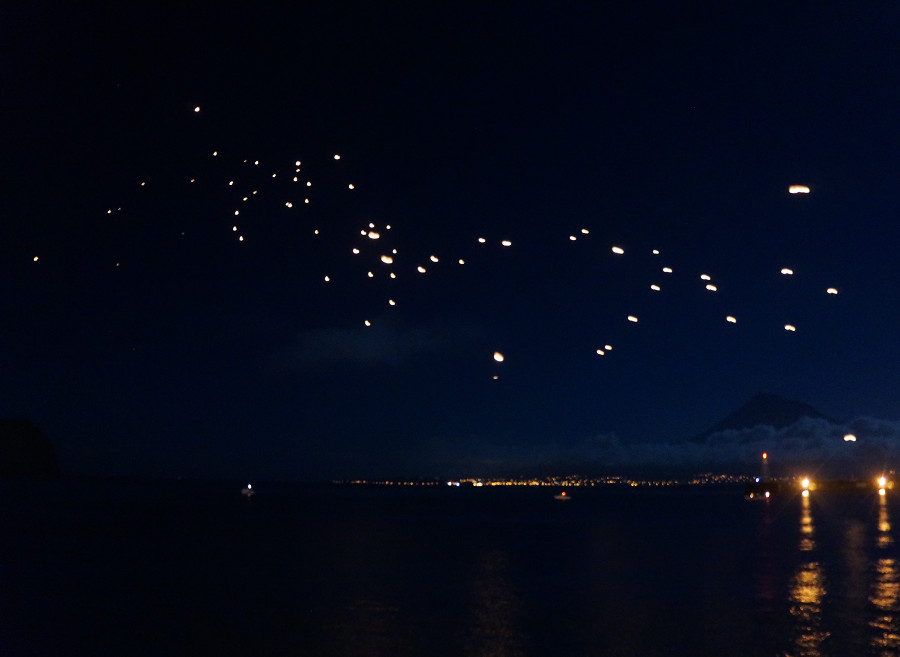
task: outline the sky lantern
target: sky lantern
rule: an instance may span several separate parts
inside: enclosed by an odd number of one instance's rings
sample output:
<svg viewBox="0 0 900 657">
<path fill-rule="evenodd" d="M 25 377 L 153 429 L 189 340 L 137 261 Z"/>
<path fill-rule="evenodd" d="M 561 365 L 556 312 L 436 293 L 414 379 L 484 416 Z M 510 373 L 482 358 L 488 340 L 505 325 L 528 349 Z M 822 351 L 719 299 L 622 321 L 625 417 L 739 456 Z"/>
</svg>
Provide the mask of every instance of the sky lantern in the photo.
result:
<svg viewBox="0 0 900 657">
<path fill-rule="evenodd" d="M 653 249 L 652 252 L 653 255 L 659 255 L 660 253 L 661 252 L 657 249 Z"/>
<path fill-rule="evenodd" d="M 425 267 L 421 266 L 419 266 L 418 265 L 417 270 L 419 273 L 425 273 L 426 271 Z"/>
<path fill-rule="evenodd" d="M 439 260 L 435 255 L 431 255 L 430 258 L 431 261 L 435 263 L 439 262 Z"/>
<path fill-rule="evenodd" d="M 299 160 L 295 162 L 295 166 L 297 167 L 301 166 L 301 162 Z"/>
<path fill-rule="evenodd" d="M 485 238 L 481 237 L 480 237 L 476 239 L 478 240 L 477 241 L 482 244 L 486 242 Z"/>
<path fill-rule="evenodd" d="M 465 263 L 464 259 L 459 259 L 458 262 L 460 265 L 464 265 Z"/>
<path fill-rule="evenodd" d="M 367 275 L 369 278 L 373 278 L 374 276 L 373 272 L 369 271 L 368 273 L 367 271 Z"/>
<path fill-rule="evenodd" d="M 192 110 L 196 113 L 199 113 L 200 111 L 200 106 L 195 106 L 194 110 Z"/>
<path fill-rule="evenodd" d="M 708 291 L 713 291 L 713 292 L 717 291 L 717 287 L 714 285 L 712 284 L 708 284 L 705 286 Z"/>
<path fill-rule="evenodd" d="M 597 355 L 603 356 L 605 354 L 604 350 L 598 348 L 596 351 Z"/>
<path fill-rule="evenodd" d="M 606 351 L 612 351 L 613 347 L 611 345 L 607 344 L 603 346 Z"/>
<path fill-rule="evenodd" d="M 660 291 L 660 287 L 659 286 L 655 284 L 651 284 L 650 289 L 654 291 Z"/>
<path fill-rule="evenodd" d="M 629 315 L 627 318 L 628 321 L 633 323 L 637 323 L 638 322 L 638 318 L 635 316 Z"/>
<path fill-rule="evenodd" d="M 500 242 L 502 246 L 507 247 L 511 246 L 511 241 L 508 240 L 504 240 Z"/>
<path fill-rule="evenodd" d="M 381 261 L 385 264 L 391 264 L 393 263 L 393 259 L 391 256 L 387 255 L 382 255 L 381 257 Z"/>
<path fill-rule="evenodd" d="M 726 320 L 728 323 L 732 323 L 734 324 L 738 322 L 734 316 L 727 315 L 729 316 L 726 316 Z"/>
<path fill-rule="evenodd" d="M 569 238 L 570 241 L 576 241 L 577 239 L 577 237 L 573 235 L 570 235 Z"/>
<path fill-rule="evenodd" d="M 789 268 L 782 268 L 780 272 L 783 275 L 793 275 L 793 270 Z"/>
<path fill-rule="evenodd" d="M 341 158 L 342 157 L 338 154 L 335 154 L 334 156 L 334 160 L 340 160 Z"/>
<path fill-rule="evenodd" d="M 395 301 L 393 299 L 389 299 L 388 301 L 389 305 L 394 306 L 396 305 Z"/>
<path fill-rule="evenodd" d="M 611 249 L 612 252 L 619 255 L 624 254 L 624 249 L 620 247 L 614 245 Z"/>
<path fill-rule="evenodd" d="M 34 256 L 33 258 L 33 262 L 37 262 L 39 261 L 39 257 L 38 256 Z"/>
<path fill-rule="evenodd" d="M 354 183 L 353 185 L 352 183 L 348 185 L 348 189 L 351 190 L 355 189 Z"/>
<path fill-rule="evenodd" d="M 844 435 L 843 440 L 846 442 L 856 442 L 857 438 L 854 434 L 847 433 L 849 434 Z"/>
<path fill-rule="evenodd" d="M 353 254 L 355 255 L 360 253 L 359 249 L 357 248 L 353 248 L 352 251 Z"/>
<path fill-rule="evenodd" d="M 831 287 L 826 290 L 827 294 L 832 295 L 836 295 L 838 294 L 838 290 L 835 288 Z"/>
<path fill-rule="evenodd" d="M 670 267 L 663 267 L 662 270 L 663 274 L 664 273 L 670 274 L 674 272 L 673 271 Z"/>
<path fill-rule="evenodd" d="M 370 231 L 368 234 L 369 239 L 375 240 L 380 238 L 380 234 L 379 233 L 374 231 Z"/>
<path fill-rule="evenodd" d="M 582 228 L 581 231 L 581 233 L 586 235 L 589 234 L 589 230 L 585 228 Z"/>
<path fill-rule="evenodd" d="M 494 352 L 493 357 L 493 359 L 497 362 L 503 362 L 505 359 L 502 353 L 498 352 Z"/>
<path fill-rule="evenodd" d="M 700 277 L 702 281 L 703 280 L 707 281 L 711 280 L 710 276 L 706 274 L 702 274 Z"/>
<path fill-rule="evenodd" d="M 791 185 L 788 190 L 790 194 L 810 194 L 810 187 L 803 185 Z"/>
<path fill-rule="evenodd" d="M 326 282 L 330 282 L 330 276 L 326 275 L 324 277 L 324 281 Z"/>
<path fill-rule="evenodd" d="M 371 326 L 371 324 L 369 320 L 365 320 L 364 323 L 365 326 L 367 327 Z"/>
<path fill-rule="evenodd" d="M 232 231 L 235 232 L 237 231 L 237 227 L 235 224 L 232 228 Z"/>
<path fill-rule="evenodd" d="M 796 331 L 796 327 L 795 326 L 790 324 L 786 324 L 784 327 L 785 330 L 790 332 L 794 332 Z"/>
</svg>

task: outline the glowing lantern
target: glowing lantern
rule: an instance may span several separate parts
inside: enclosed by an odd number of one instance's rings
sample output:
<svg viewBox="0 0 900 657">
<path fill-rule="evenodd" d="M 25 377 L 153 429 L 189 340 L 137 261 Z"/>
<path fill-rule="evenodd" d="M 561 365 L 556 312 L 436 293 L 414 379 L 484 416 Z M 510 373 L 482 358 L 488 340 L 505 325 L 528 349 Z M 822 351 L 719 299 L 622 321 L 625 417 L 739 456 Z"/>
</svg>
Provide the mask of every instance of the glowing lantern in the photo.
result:
<svg viewBox="0 0 900 657">
<path fill-rule="evenodd" d="M 392 272 L 390 274 L 390 278 L 394 279 L 396 278 L 396 274 Z"/>
<path fill-rule="evenodd" d="M 617 246 L 613 246 L 612 249 L 611 249 L 613 253 L 618 254 L 624 254 L 624 249 L 621 249 L 623 248 Z"/>
<path fill-rule="evenodd" d="M 340 156 L 339 154 L 335 154 L 334 156 L 334 160 L 340 160 Z"/>
<path fill-rule="evenodd" d="M 611 351 L 613 349 L 611 345 L 607 344 L 608 345 L 604 345 L 604 349 L 607 351 Z"/>
<path fill-rule="evenodd" d="M 728 315 L 730 316 L 726 316 L 726 321 L 729 323 L 737 323 L 736 317 Z"/>
<path fill-rule="evenodd" d="M 458 262 L 460 265 L 464 265 L 465 263 L 464 259 L 459 259 Z"/>
<path fill-rule="evenodd" d="M 800 185 L 790 185 L 789 188 L 789 194 L 806 194 L 810 193 L 810 189 L 808 186 Z"/>
<path fill-rule="evenodd" d="M 257 159 L 255 162 L 254 160 L 254 165 L 258 165 L 257 166 L 259 165 L 259 161 Z"/>
<path fill-rule="evenodd" d="M 636 323 L 638 322 L 638 318 L 634 316 L 629 315 L 626 319 L 630 322 Z"/>
<path fill-rule="evenodd" d="M 605 353 L 602 349 L 598 349 L 597 348 L 596 353 L 601 356 L 605 355 Z"/>
<path fill-rule="evenodd" d="M 659 255 L 659 250 L 655 249 L 653 249 L 652 252 L 653 255 Z"/>
<path fill-rule="evenodd" d="M 838 290 L 837 289 L 832 287 L 833 288 L 829 288 L 826 290 L 827 294 L 833 295 L 837 295 L 838 294 Z"/>
<path fill-rule="evenodd" d="M 370 222 L 368 225 L 368 226 L 370 229 L 374 229 L 375 228 L 375 224 Z"/>
<path fill-rule="evenodd" d="M 426 271 L 426 269 L 422 266 L 418 266 L 416 270 L 420 273 L 425 273 Z"/>
<path fill-rule="evenodd" d="M 196 113 L 199 113 L 200 111 L 200 107 L 198 106 L 196 106 L 193 111 Z"/>
<path fill-rule="evenodd" d="M 307 181 L 306 185 L 307 187 L 311 187 L 311 181 Z"/>
<path fill-rule="evenodd" d="M 386 230 L 390 230 L 391 229 L 391 225 L 386 225 Z"/>
<path fill-rule="evenodd" d="M 324 281 L 326 282 L 330 282 L 330 278 L 327 274 L 325 277 L 324 275 Z"/>
<path fill-rule="evenodd" d="M 507 247 L 511 246 L 511 242 L 508 240 L 503 240 L 501 243 L 502 246 Z"/>
<path fill-rule="evenodd" d="M 708 291 L 717 291 L 717 287 L 715 285 L 711 284 L 708 284 L 705 286 Z"/>
<path fill-rule="evenodd" d="M 396 305 L 394 300 L 392 299 L 391 299 L 388 301 L 389 305 L 393 306 Z"/>
<path fill-rule="evenodd" d="M 364 323 L 367 327 L 371 326 L 371 324 L 369 320 L 365 320 Z"/>
<path fill-rule="evenodd" d="M 572 235 L 570 235 L 569 238 L 571 241 L 575 241 L 577 240 L 576 236 Z"/>
<path fill-rule="evenodd" d="M 660 291 L 660 287 L 659 286 L 655 284 L 651 284 L 650 289 L 654 291 Z"/>
<path fill-rule="evenodd" d="M 502 362 L 504 361 L 504 357 L 502 353 L 498 352 L 494 352 L 493 357 L 493 359 L 497 362 Z"/>
<path fill-rule="evenodd" d="M 239 236 L 239 241 L 244 241 L 244 237 L 243 236 Z"/>
<path fill-rule="evenodd" d="M 673 271 L 670 267 L 663 267 L 662 270 L 663 274 L 664 273 L 670 274 L 674 272 Z"/>
<path fill-rule="evenodd" d="M 353 248 L 352 251 L 353 254 L 355 255 L 360 253 L 359 249 L 357 248 Z"/>
<path fill-rule="evenodd" d="M 582 230 L 581 228 L 581 233 L 587 235 L 585 234 L 589 234 L 589 230 L 584 228 Z"/>
<path fill-rule="evenodd" d="M 235 210 L 234 213 L 235 216 L 238 216 L 239 215 L 239 211 L 237 210 Z"/>
<path fill-rule="evenodd" d="M 768 456 L 766 452 L 763 452 L 761 456 L 762 456 L 762 460 L 767 460 Z"/>
<path fill-rule="evenodd" d="M 387 255 L 382 255 L 381 257 L 381 261 L 386 264 L 391 264 L 393 263 L 393 259 L 391 256 Z"/>
<path fill-rule="evenodd" d="M 367 275 L 370 279 L 371 278 L 374 276 L 373 272 L 369 271 L 368 273 L 367 271 Z"/>
<path fill-rule="evenodd" d="M 295 162 L 295 166 L 297 167 L 301 166 L 301 162 L 299 160 Z"/>
<path fill-rule="evenodd" d="M 784 327 L 785 330 L 791 332 L 795 332 L 796 330 L 795 326 L 790 324 L 786 324 Z"/>
<path fill-rule="evenodd" d="M 793 275 L 793 270 L 788 268 L 782 268 L 780 273 L 784 275 Z"/>
<path fill-rule="evenodd" d="M 212 155 L 215 156 L 217 156 L 218 152 L 217 154 L 217 151 L 213 151 Z"/>
<path fill-rule="evenodd" d="M 481 237 L 479 237 L 477 241 L 482 244 L 486 242 L 485 238 Z"/>
<path fill-rule="evenodd" d="M 33 262 L 38 262 L 39 258 L 38 256 L 34 256 L 33 258 Z"/>
<path fill-rule="evenodd" d="M 350 190 L 356 189 L 355 188 L 353 184 L 349 184 L 348 187 L 349 191 Z"/>
<path fill-rule="evenodd" d="M 230 182 L 229 180 L 228 186 L 233 186 L 234 181 L 232 179 Z"/>
<path fill-rule="evenodd" d="M 432 255 L 431 254 L 430 259 L 431 261 L 435 263 L 439 262 L 439 260 L 436 256 Z"/>
<path fill-rule="evenodd" d="M 379 233 L 374 231 L 370 231 L 368 234 L 369 239 L 375 240 L 380 238 L 380 234 Z"/>
<path fill-rule="evenodd" d="M 854 434 L 846 434 L 842 439 L 846 442 L 856 442 L 857 438 Z"/>
<path fill-rule="evenodd" d="M 293 206 L 292 202 L 286 202 L 285 205 L 288 208 L 292 208 Z"/>
<path fill-rule="evenodd" d="M 703 274 L 700 276 L 701 280 L 703 280 L 707 281 L 711 280 L 710 276 L 705 274 Z"/>
<path fill-rule="evenodd" d="M 292 179 L 293 182 L 298 182 L 298 177 L 294 176 Z"/>
</svg>

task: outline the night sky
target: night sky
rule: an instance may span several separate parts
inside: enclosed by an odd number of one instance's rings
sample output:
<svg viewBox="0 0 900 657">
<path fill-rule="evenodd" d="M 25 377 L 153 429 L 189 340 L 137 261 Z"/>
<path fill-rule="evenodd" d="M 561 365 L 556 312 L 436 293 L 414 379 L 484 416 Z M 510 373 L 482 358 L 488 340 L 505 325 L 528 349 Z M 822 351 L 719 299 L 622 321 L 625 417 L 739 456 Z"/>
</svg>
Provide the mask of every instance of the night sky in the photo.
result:
<svg viewBox="0 0 900 657">
<path fill-rule="evenodd" d="M 762 390 L 805 402 L 842 421 L 876 417 L 886 436 L 900 415 L 900 304 L 896 252 L 900 237 L 900 7 L 876 2 L 504 4 L 500 7 L 302 3 L 291 9 L 169 11 L 129 5 L 114 10 L 4 9 L 0 18 L 4 175 L 0 253 L 4 321 L 0 327 L 0 417 L 29 417 L 55 442 L 64 471 L 74 474 L 306 479 L 487 473 L 583 456 L 605 467 L 596 445 L 615 443 L 618 455 L 692 437 Z M 789 194 L 789 185 L 807 185 L 810 194 Z"/>
</svg>

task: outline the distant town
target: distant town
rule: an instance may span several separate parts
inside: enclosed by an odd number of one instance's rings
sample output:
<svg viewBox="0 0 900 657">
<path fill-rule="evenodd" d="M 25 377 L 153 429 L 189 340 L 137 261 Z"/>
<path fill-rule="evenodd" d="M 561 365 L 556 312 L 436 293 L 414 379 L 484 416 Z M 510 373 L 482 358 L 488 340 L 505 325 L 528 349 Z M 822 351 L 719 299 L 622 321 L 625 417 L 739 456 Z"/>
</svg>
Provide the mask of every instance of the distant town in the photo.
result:
<svg viewBox="0 0 900 657">
<path fill-rule="evenodd" d="M 643 479 L 620 476 L 586 477 L 576 475 L 516 478 L 471 478 L 441 480 L 437 479 L 371 479 L 335 480 L 334 484 L 381 486 L 434 486 L 467 487 L 592 487 L 603 486 L 652 487 L 702 485 L 747 484 L 753 477 L 723 474 L 704 473 L 687 478 L 651 479 Z"/>
</svg>

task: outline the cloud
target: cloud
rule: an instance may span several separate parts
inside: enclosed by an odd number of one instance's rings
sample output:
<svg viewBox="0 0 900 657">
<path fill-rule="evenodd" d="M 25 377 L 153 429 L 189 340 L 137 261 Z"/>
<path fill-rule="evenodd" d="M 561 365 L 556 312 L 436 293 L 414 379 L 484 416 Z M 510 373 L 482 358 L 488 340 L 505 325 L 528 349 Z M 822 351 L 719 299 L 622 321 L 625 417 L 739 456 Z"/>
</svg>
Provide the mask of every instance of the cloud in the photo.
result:
<svg viewBox="0 0 900 657">
<path fill-rule="evenodd" d="M 333 328 L 305 331 L 296 336 L 290 345 L 281 351 L 274 360 L 278 369 L 289 369 L 340 364 L 357 365 L 384 365 L 395 366 L 421 355 L 454 349 L 479 338 L 481 332 L 476 326 L 460 324 L 435 324 L 420 326 L 406 326 L 394 320 L 381 317 L 372 320 L 372 325 L 350 329 L 344 328 Z"/>
<path fill-rule="evenodd" d="M 822 471 L 833 469 L 837 472 L 848 467 L 882 466 L 888 462 L 900 459 L 900 422 L 862 418 L 838 425 L 826 420 L 805 418 L 788 427 L 777 430 L 767 425 L 738 431 L 730 430 L 710 435 L 705 442 L 651 443 L 625 443 L 614 433 L 597 435 L 572 444 L 508 445 L 470 439 L 455 445 L 434 441 L 428 448 L 436 463 L 450 464 L 462 474 L 478 475 L 504 471 L 531 470 L 557 474 L 571 471 L 609 474 L 643 468 L 667 468 L 698 471 L 718 467 L 758 467 L 762 452 L 768 452 L 773 468 L 815 467 Z M 850 432 L 857 437 L 857 442 L 846 442 L 843 437 Z"/>
</svg>

